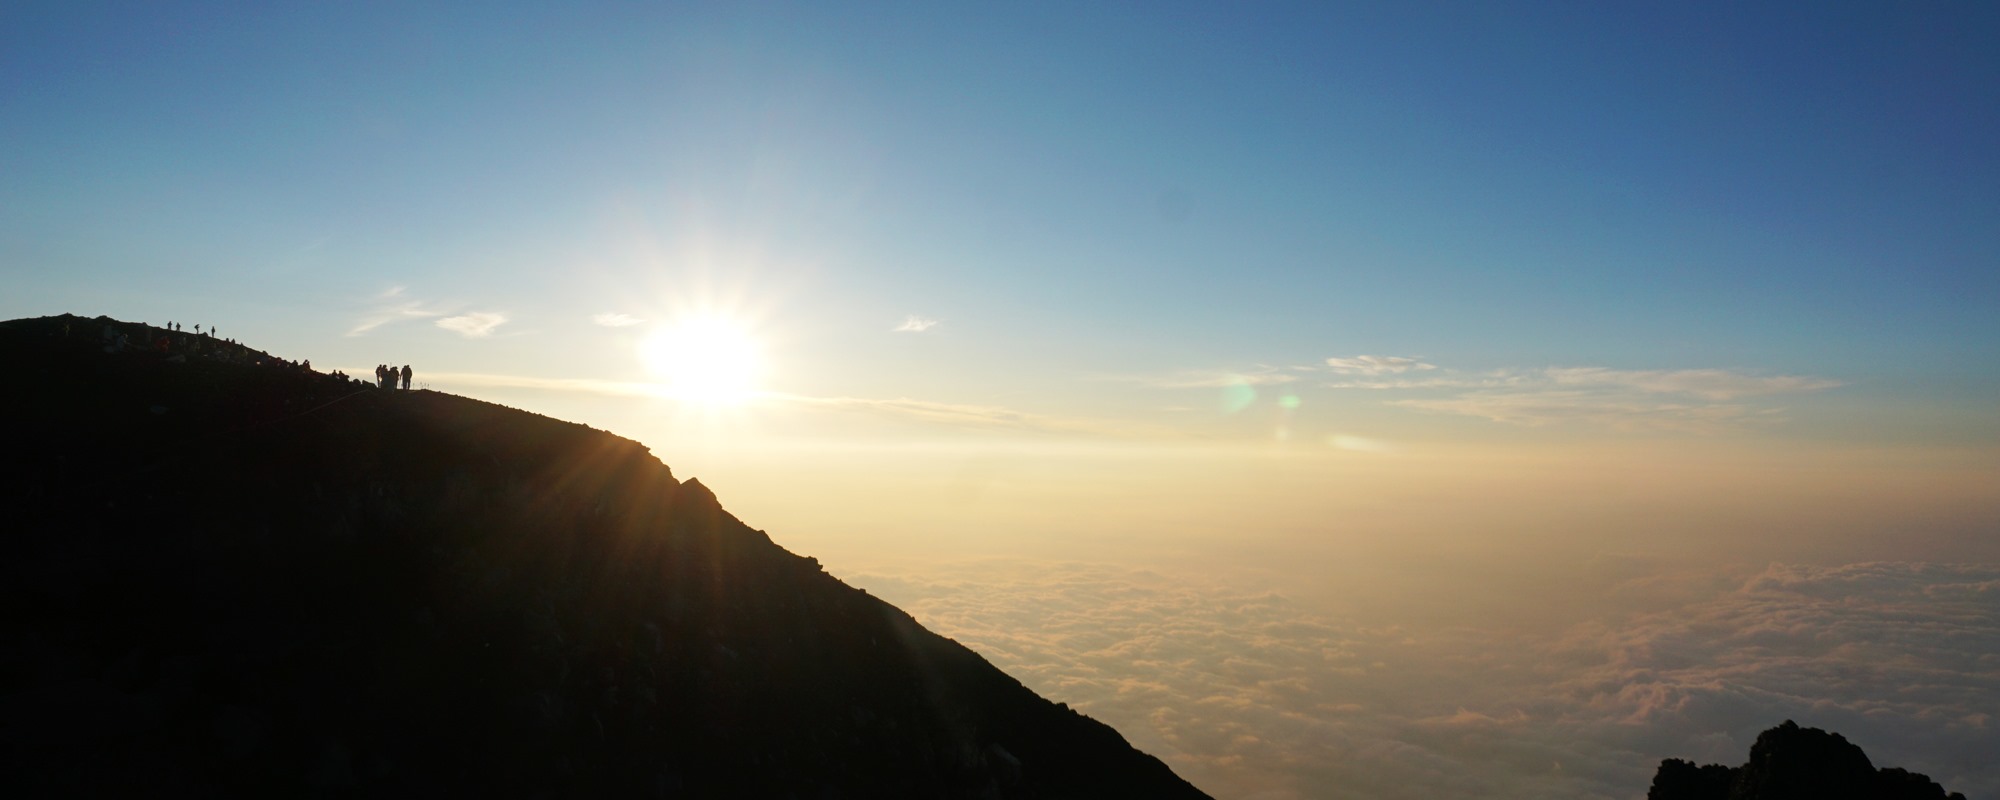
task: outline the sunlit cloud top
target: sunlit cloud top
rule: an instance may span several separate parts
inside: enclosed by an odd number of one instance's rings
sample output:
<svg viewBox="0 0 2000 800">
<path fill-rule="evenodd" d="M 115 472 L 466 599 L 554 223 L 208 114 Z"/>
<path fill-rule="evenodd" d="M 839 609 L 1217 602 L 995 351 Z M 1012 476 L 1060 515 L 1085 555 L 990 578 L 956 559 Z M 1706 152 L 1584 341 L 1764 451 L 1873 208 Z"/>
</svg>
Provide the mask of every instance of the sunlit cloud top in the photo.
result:
<svg viewBox="0 0 2000 800">
<path fill-rule="evenodd" d="M 901 333 L 922 333 L 930 330 L 939 324 L 939 320 L 913 315 L 908 315 L 903 322 L 892 330 Z"/>
</svg>

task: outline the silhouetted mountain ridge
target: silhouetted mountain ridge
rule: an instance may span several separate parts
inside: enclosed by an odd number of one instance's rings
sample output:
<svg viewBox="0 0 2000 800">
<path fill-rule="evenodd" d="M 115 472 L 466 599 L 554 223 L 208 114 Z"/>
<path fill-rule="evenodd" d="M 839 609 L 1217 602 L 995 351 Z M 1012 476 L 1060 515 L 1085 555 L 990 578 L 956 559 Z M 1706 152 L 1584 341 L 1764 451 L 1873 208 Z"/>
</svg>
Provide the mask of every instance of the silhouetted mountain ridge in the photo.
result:
<svg viewBox="0 0 2000 800">
<path fill-rule="evenodd" d="M 1876 769 L 1862 750 L 1839 735 L 1815 728 L 1802 728 L 1789 719 L 1779 726 L 1762 732 L 1751 748 L 1749 763 L 1733 768 L 1715 764 L 1699 766 L 1681 759 L 1667 759 L 1661 763 L 1648 794 L 1648 800 L 1966 800 L 1962 794 L 1949 793 L 1927 776 L 1898 768 Z"/>
<path fill-rule="evenodd" d="M 1036 695 L 965 647 L 925 630 L 905 613 L 841 582 L 728 514 L 707 486 L 678 479 L 641 444 L 586 427 L 445 393 L 370 389 L 210 339 L 199 355 L 172 333 L 167 348 L 104 352 L 102 326 L 139 334 L 138 324 L 51 316 L 0 324 L 0 408 L 11 419 L 0 482 L 9 514 L 0 679 L 0 784 L 9 796 L 138 794 L 630 796 L 883 797 L 1203 797 L 1107 726 Z"/>
</svg>

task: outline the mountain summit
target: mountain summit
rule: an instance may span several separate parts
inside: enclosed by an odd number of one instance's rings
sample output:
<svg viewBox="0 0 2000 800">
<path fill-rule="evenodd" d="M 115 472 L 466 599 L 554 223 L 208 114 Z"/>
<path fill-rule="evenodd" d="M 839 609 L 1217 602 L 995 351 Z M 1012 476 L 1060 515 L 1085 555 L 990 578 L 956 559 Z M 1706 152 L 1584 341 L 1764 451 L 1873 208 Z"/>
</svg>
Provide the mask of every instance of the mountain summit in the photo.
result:
<svg viewBox="0 0 2000 800">
<path fill-rule="evenodd" d="M 703 484 L 678 479 L 641 444 L 594 429 L 445 393 L 380 389 L 308 370 L 234 343 L 113 320 L 64 316 L 0 323 L 0 410 L 11 421 L 0 450 L 0 495 L 7 513 L 0 684 L 0 791 L 15 797 L 56 795 L 467 796 L 1166 798 L 1205 796 L 1107 726 L 1040 697 L 962 645 L 926 630 L 901 610 L 845 584 L 731 516 Z"/>
</svg>

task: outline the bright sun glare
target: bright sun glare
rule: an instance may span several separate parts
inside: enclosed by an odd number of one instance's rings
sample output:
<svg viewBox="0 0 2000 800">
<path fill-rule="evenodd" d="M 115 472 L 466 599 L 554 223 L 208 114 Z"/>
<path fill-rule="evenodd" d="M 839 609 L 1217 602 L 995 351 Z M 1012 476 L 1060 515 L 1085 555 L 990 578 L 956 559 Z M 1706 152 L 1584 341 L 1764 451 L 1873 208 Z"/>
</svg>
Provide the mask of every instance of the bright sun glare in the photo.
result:
<svg viewBox="0 0 2000 800">
<path fill-rule="evenodd" d="M 654 331 L 641 343 L 641 356 L 648 370 L 664 383 L 671 396 L 711 405 L 734 405 L 744 401 L 754 394 L 761 369 L 760 348 L 743 325 L 722 317 L 704 316 L 687 318 Z"/>
</svg>

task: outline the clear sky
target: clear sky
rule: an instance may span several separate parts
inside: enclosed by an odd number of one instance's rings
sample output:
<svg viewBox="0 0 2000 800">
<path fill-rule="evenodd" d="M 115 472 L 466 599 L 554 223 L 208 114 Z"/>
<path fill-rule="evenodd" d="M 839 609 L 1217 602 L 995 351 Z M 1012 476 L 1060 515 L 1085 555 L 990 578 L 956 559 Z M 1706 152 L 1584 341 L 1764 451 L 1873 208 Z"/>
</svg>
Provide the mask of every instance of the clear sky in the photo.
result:
<svg viewBox="0 0 2000 800">
<path fill-rule="evenodd" d="M 1331 627 L 1410 624 L 1462 645 L 1466 608 L 1508 609 L 1570 644 L 1613 588 L 1711 585 L 1647 613 L 1699 615 L 1885 559 L 1911 565 L 1881 603 L 1980 584 L 1961 568 L 2000 561 L 2000 29 L 2000 8 L 1986 3 L 593 3 L 27 3 L 0 10 L 0 318 L 73 313 L 221 327 L 221 334 L 324 369 L 411 363 L 418 383 L 586 422 L 644 441 L 682 476 L 702 476 L 734 512 L 974 642 L 981 627 L 948 604 L 941 564 L 981 560 L 950 585 L 1038 586 L 1058 560 L 1105 585 L 1147 586 L 1105 568 L 1214 580 L 1213 597 L 1285 597 Z M 996 661 L 1109 720 L 1213 792 L 1310 797 L 1373 741 L 1426 751 L 1532 796 L 1619 796 L 1621 757 L 1567 783 L 1425 728 L 1576 719 L 1541 707 L 1384 711 L 1379 727 L 1340 728 L 1354 685 L 1260 699 L 1277 716 L 1216 721 L 1198 742 L 1120 688 L 1102 701 L 1017 643 L 990 639 Z M 1737 760 L 1779 706 L 1620 745 L 1632 764 L 1704 746 Z M 1283 714 L 1307 715 L 1353 744 L 1272 755 L 1244 742 L 1301 735 Z M 2000 715 L 1991 684 L 1939 706 Z M 2000 792 L 2000 775 L 1951 766 L 1967 785 Z M 1605 578 L 1552 589 L 1550 576 L 1603 569 Z M 1548 740 L 1604 740 L 1603 732 L 1554 727 Z M 1074 584 L 989 597 L 1072 597 Z"/>
</svg>

